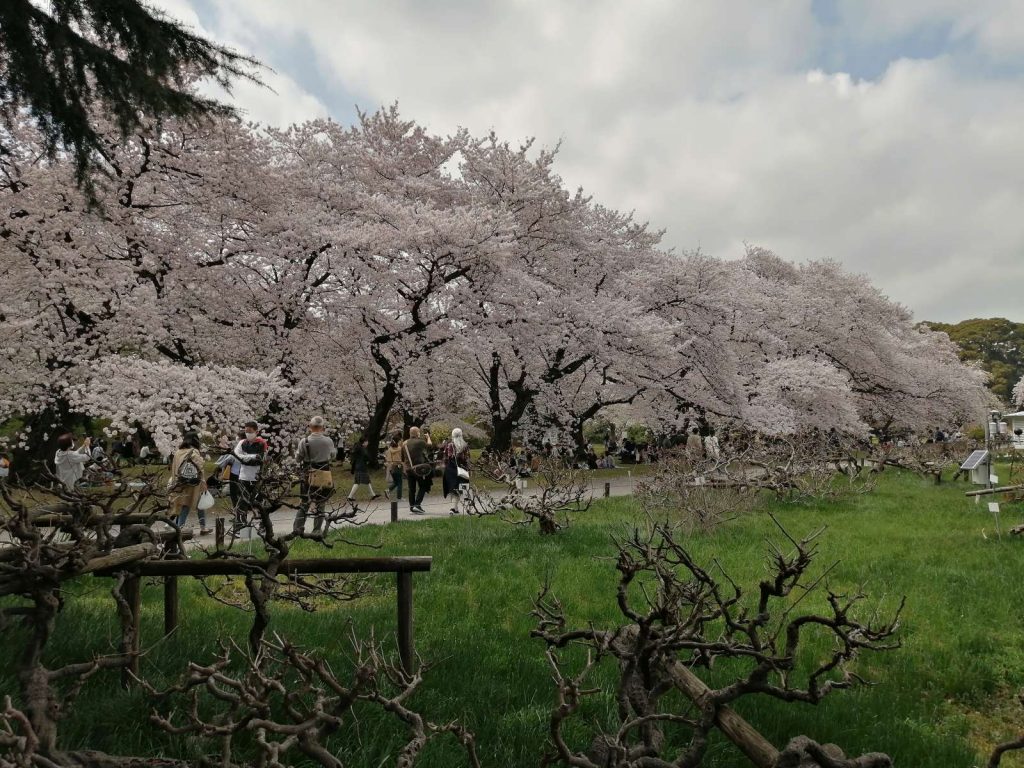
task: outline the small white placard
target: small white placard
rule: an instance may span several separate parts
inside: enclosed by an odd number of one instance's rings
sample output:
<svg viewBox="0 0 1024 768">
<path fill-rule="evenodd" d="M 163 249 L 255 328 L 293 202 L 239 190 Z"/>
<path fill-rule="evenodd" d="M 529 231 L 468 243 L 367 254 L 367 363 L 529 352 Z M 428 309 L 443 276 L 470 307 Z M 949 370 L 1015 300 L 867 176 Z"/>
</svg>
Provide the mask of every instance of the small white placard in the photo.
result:
<svg viewBox="0 0 1024 768">
<path fill-rule="evenodd" d="M 998 485 L 999 481 L 999 479 L 997 475 L 993 474 L 989 476 L 989 481 L 994 485 Z"/>
<path fill-rule="evenodd" d="M 988 509 L 990 513 L 998 514 L 1000 510 L 999 503 L 997 502 L 988 502 Z"/>
</svg>

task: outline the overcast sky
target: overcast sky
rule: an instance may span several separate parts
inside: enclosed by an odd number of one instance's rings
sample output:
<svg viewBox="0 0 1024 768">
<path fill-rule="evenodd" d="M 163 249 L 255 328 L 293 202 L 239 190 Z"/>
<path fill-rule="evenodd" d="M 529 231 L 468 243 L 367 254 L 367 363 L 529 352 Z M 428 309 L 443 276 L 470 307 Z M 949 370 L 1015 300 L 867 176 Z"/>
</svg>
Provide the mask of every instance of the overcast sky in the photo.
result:
<svg viewBox="0 0 1024 768">
<path fill-rule="evenodd" d="M 762 245 L 792 260 L 832 258 L 863 274 L 922 319 L 946 320 L 998 316 L 1024 322 L 1024 4 L 1021 0 L 664 0 L 657 2 L 526 0 L 367 0 L 159 0 L 154 4 L 220 41 L 252 54 L 275 70 L 264 77 L 277 93 L 241 85 L 234 96 L 251 120 L 280 125 L 326 114 L 348 124 L 357 112 L 397 102 L 404 116 L 445 134 L 462 125 L 477 134 L 492 130 L 513 143 L 532 135 L 543 147 L 563 142 L 557 168 L 568 185 L 582 187 L 606 206 L 628 210 L 665 232 L 665 246 L 730 258 L 742 255 L 744 243 Z"/>
</svg>

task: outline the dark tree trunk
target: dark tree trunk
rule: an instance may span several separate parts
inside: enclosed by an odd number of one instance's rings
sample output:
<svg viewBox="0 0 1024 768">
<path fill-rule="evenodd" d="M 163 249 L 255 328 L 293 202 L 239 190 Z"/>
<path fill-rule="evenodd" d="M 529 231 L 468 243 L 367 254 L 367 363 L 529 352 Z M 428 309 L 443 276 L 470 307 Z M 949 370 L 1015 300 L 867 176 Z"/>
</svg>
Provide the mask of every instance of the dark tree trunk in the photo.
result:
<svg viewBox="0 0 1024 768">
<path fill-rule="evenodd" d="M 515 431 L 532 401 L 534 394 L 533 390 L 516 391 L 516 397 L 512 405 L 504 416 L 492 412 L 491 425 L 493 432 L 487 449 L 493 453 L 508 452 L 512 447 L 512 442 Z"/>
<path fill-rule="evenodd" d="M 511 450 L 514 433 L 536 394 L 535 390 L 525 385 L 525 373 L 520 374 L 519 379 L 508 382 L 508 389 L 514 393 L 514 400 L 508 410 L 502 415 L 501 398 L 501 360 L 498 353 L 494 351 L 489 372 L 488 393 L 491 417 L 491 438 L 486 450 L 492 453 L 503 453 Z"/>
<path fill-rule="evenodd" d="M 369 450 L 368 463 L 369 467 L 374 469 L 379 467 L 378 447 L 382 436 L 387 428 L 389 418 L 397 398 L 397 384 L 393 379 L 389 379 L 386 383 L 376 404 L 374 410 L 363 431 L 363 437 L 369 441 Z"/>
</svg>

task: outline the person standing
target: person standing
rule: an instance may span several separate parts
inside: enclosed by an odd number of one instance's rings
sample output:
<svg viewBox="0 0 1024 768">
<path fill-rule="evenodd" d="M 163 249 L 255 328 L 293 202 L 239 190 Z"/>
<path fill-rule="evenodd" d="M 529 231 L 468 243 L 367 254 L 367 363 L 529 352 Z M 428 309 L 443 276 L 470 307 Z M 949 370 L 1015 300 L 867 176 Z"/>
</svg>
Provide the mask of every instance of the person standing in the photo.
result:
<svg viewBox="0 0 1024 768">
<path fill-rule="evenodd" d="M 393 435 L 385 452 L 385 470 L 389 478 L 389 482 L 385 490 L 385 495 L 389 500 L 392 489 L 397 491 L 396 499 L 401 500 L 403 485 L 404 465 L 400 440 L 398 435 Z"/>
<path fill-rule="evenodd" d="M 257 423 L 249 421 L 244 426 L 244 438 L 238 442 L 233 451 L 240 464 L 237 483 L 239 500 L 235 507 L 235 518 L 232 529 L 236 532 L 242 528 L 244 515 L 255 508 L 258 500 L 258 484 L 260 469 L 265 459 L 268 442 L 259 436 Z"/>
<path fill-rule="evenodd" d="M 222 472 L 227 468 L 227 476 L 220 479 L 227 481 L 230 501 L 233 509 L 238 507 L 240 499 L 240 490 L 238 482 L 239 473 L 242 465 L 238 458 L 234 455 L 231 443 L 227 442 L 228 438 L 220 443 L 221 449 L 225 451 L 217 460 L 217 466 Z M 245 440 L 245 431 L 239 431 L 235 437 L 235 445 Z"/>
<path fill-rule="evenodd" d="M 692 427 L 687 437 L 685 445 L 685 451 L 692 461 L 702 458 L 704 453 L 703 442 L 700 436 L 698 428 Z"/>
<path fill-rule="evenodd" d="M 309 434 L 300 441 L 294 454 L 302 468 L 300 484 L 300 502 L 293 525 L 293 533 L 300 536 L 304 533 L 306 519 L 311 506 L 315 509 L 313 533 L 318 535 L 323 528 L 326 501 L 330 498 L 334 488 L 330 467 L 336 453 L 334 442 L 324 433 L 325 421 L 321 416 L 314 416 L 309 423 Z"/>
<path fill-rule="evenodd" d="M 70 433 L 65 433 L 57 439 L 57 449 L 54 459 L 55 473 L 57 478 L 66 489 L 72 490 L 81 478 L 86 464 L 91 459 L 90 440 L 87 436 L 77 450 L 74 449 L 74 436 Z"/>
<path fill-rule="evenodd" d="M 350 502 L 354 502 L 359 485 L 366 485 L 371 495 L 371 501 L 381 497 L 373 489 L 369 474 L 369 440 L 363 436 L 353 448 L 351 456 L 351 467 L 354 479 L 352 487 L 347 498 Z"/>
<path fill-rule="evenodd" d="M 203 479 L 203 467 L 204 461 L 201 451 L 201 444 L 197 433 L 187 431 L 177 451 L 173 455 L 171 463 L 171 482 L 168 498 L 170 510 L 177 513 L 176 525 L 179 529 L 183 528 L 193 510 L 197 510 L 202 536 L 211 532 L 207 527 L 205 510 L 199 508 L 199 499 L 208 488 Z"/>
<path fill-rule="evenodd" d="M 432 485 L 433 463 L 431 455 L 432 449 L 429 432 L 424 440 L 418 427 L 411 427 L 409 431 L 409 438 L 403 443 L 402 448 L 404 456 L 410 511 L 414 514 L 424 514 L 422 503 L 427 492 Z"/>
<path fill-rule="evenodd" d="M 450 509 L 450 515 L 459 514 L 459 506 L 466 497 L 469 480 L 470 454 L 468 443 L 464 440 L 462 429 L 456 428 L 452 431 L 450 439 L 446 441 L 442 447 L 442 454 L 444 461 L 444 471 L 442 479 L 443 496 L 456 495 L 456 501 Z"/>
<path fill-rule="evenodd" d="M 716 460 L 720 457 L 720 446 L 717 436 L 712 432 L 704 438 L 704 451 L 707 457 Z"/>
</svg>

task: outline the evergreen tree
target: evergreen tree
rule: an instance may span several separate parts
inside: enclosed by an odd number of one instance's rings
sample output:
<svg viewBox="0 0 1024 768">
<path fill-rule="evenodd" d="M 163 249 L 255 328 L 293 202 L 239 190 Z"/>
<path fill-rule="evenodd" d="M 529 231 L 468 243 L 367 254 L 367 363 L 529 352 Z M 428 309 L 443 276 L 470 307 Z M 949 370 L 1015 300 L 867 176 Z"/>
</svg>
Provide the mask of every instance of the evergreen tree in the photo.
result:
<svg viewBox="0 0 1024 768">
<path fill-rule="evenodd" d="M 111 149 L 102 141 L 101 130 L 96 124 L 96 107 L 111 117 L 124 137 L 138 126 L 143 116 L 173 116 L 192 119 L 233 112 L 221 102 L 200 96 L 187 87 L 192 78 L 210 76 L 227 89 L 238 76 L 256 81 L 251 69 L 258 62 L 201 37 L 138 0 L 49 0 L 45 8 L 31 0 L 3 0 L 0 4 L 0 110 L 8 126 L 19 110 L 27 110 L 38 124 L 50 155 L 63 147 L 73 152 L 78 183 L 87 185 L 88 172 L 100 166 Z M 0 138 L 0 153 L 6 151 Z"/>
<path fill-rule="evenodd" d="M 983 369 L 990 374 L 989 388 L 1005 403 L 1011 402 L 1013 386 L 1024 376 L 1024 323 L 1016 323 L 1004 318 L 977 319 L 964 320 L 956 324 L 932 322 L 925 323 L 933 330 L 945 332 L 961 348 L 961 358 L 968 361 L 979 361 Z"/>
</svg>

